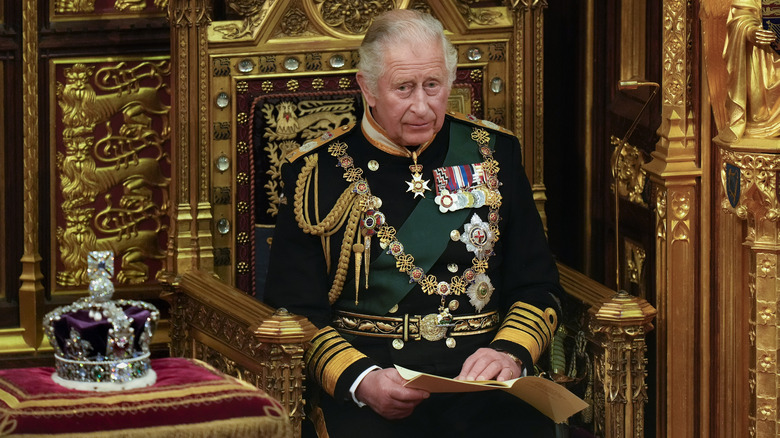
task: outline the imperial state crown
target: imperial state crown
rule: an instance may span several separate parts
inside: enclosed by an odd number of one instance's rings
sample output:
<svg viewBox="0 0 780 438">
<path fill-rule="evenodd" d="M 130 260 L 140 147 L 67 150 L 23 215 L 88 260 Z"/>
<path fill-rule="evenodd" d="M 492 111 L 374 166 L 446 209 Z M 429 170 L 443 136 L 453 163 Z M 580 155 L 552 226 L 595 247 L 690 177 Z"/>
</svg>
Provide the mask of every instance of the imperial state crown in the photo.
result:
<svg viewBox="0 0 780 438">
<path fill-rule="evenodd" d="M 52 376 L 53 380 L 60 385 L 73 389 L 95 391 L 111 391 L 145 387 L 155 383 L 157 374 L 151 369 L 149 345 L 159 317 L 159 311 L 152 305 L 142 301 L 126 300 L 111 300 L 115 288 L 110 280 L 114 272 L 114 254 L 109 251 L 93 251 L 88 254 L 88 274 L 91 281 L 89 286 L 90 296 L 80 299 L 72 304 L 57 308 L 44 316 L 44 330 L 54 350 L 56 371 Z"/>
</svg>

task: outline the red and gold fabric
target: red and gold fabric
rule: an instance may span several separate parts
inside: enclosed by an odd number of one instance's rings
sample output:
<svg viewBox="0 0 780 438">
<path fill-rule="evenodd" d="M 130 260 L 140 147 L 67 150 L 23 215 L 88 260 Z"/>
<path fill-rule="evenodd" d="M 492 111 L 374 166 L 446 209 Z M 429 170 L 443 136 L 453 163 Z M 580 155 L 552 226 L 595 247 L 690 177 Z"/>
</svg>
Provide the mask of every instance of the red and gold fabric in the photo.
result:
<svg viewBox="0 0 780 438">
<path fill-rule="evenodd" d="M 152 368 L 157 374 L 157 384 L 145 388 L 118 392 L 92 392 L 72 390 L 55 384 L 51 378 L 54 369 L 47 367 L 0 370 L 0 436 L 8 435 L 28 437 L 39 436 L 74 437 L 84 438 L 101 436 L 122 437 L 171 437 L 253 436 L 284 437 L 292 436 L 292 430 L 288 415 L 280 403 L 258 388 L 221 373 L 204 363 L 197 360 L 178 358 L 152 360 Z"/>
</svg>

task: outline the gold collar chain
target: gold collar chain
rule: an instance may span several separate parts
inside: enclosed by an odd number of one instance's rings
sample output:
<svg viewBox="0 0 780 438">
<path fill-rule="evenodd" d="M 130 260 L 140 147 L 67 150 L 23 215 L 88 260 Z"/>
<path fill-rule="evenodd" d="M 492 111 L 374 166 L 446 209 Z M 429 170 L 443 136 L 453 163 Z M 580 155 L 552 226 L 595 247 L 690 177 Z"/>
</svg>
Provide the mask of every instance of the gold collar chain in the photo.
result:
<svg viewBox="0 0 780 438">
<path fill-rule="evenodd" d="M 360 205 L 363 212 L 363 219 L 361 223 L 361 233 L 366 239 L 366 245 L 355 245 L 363 252 L 370 252 L 370 237 L 376 233 L 380 240 L 380 246 L 394 257 L 399 271 L 408 275 L 411 281 L 419 283 L 424 293 L 428 295 L 436 294 L 441 296 L 442 304 L 439 309 L 439 325 L 446 325 L 448 319 L 452 318 L 445 304 L 445 297 L 449 295 L 462 295 L 468 286 L 472 286 L 479 275 L 485 273 L 488 268 L 488 259 L 493 255 L 493 251 L 475 254 L 470 268 L 465 269 L 462 275 L 452 277 L 450 282 L 438 281 L 435 275 L 425 273 L 422 268 L 414 264 L 414 257 L 404 251 L 404 246 L 396 237 L 396 229 L 384 221 L 385 217 L 378 209 L 382 201 L 371 194 L 370 186 L 364 177 L 362 168 L 355 166 L 354 159 L 347 154 L 348 145 L 341 141 L 337 141 L 328 147 L 329 153 L 338 160 L 340 166 L 344 168 L 344 178 L 354 184 L 354 190 L 360 197 Z M 492 244 L 499 240 L 498 223 L 500 219 L 499 213 L 502 197 L 498 189 L 499 183 L 497 177 L 499 169 L 497 161 L 492 157 L 492 151 L 489 146 L 489 133 L 483 129 L 474 127 L 471 137 L 478 144 L 480 153 L 484 159 L 484 167 L 487 175 L 488 189 L 492 195 L 486 204 L 489 208 L 488 221 L 493 238 Z M 356 254 L 356 270 L 359 270 L 359 262 Z M 355 275 L 356 289 L 359 275 Z M 368 266 L 370 254 L 365 259 Z M 368 271 L 366 265 L 366 277 Z"/>
</svg>

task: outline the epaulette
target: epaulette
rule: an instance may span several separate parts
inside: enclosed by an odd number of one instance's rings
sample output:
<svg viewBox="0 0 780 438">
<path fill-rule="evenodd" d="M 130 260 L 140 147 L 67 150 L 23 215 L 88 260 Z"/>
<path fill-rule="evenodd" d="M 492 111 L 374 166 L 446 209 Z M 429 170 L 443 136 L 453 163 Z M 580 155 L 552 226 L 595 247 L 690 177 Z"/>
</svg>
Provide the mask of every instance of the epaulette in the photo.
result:
<svg viewBox="0 0 780 438">
<path fill-rule="evenodd" d="M 456 112 L 448 111 L 447 114 L 456 119 L 462 121 L 466 122 L 491 129 L 497 131 L 501 132 L 505 134 L 514 136 L 512 131 L 501 126 L 493 122 L 486 120 L 480 119 L 472 115 L 468 115 Z"/>
<path fill-rule="evenodd" d="M 337 128 L 332 131 L 329 131 L 317 138 L 305 141 L 298 149 L 294 150 L 287 154 L 286 159 L 291 163 L 293 162 L 302 156 L 339 137 L 345 134 L 354 128 L 355 123 L 351 123 Z"/>
</svg>

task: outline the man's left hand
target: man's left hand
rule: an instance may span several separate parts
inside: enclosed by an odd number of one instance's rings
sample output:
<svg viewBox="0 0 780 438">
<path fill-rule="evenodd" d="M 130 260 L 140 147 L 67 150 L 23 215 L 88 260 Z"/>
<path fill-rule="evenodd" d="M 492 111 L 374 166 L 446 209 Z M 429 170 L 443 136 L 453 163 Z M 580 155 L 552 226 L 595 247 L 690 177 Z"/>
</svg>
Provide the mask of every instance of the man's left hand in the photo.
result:
<svg viewBox="0 0 780 438">
<path fill-rule="evenodd" d="M 515 378 L 520 377 L 522 372 L 518 363 L 509 355 L 491 348 L 480 348 L 467 358 L 459 374 L 455 379 L 468 381 L 481 380 L 494 380 L 503 381 Z"/>
</svg>

